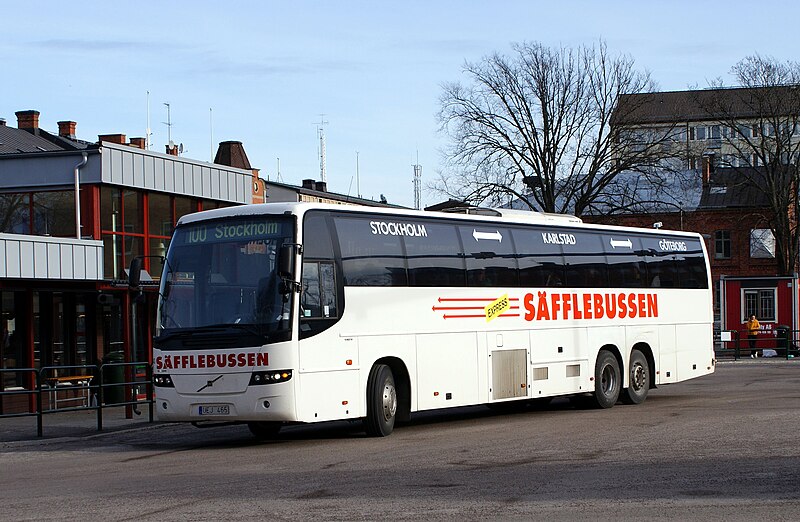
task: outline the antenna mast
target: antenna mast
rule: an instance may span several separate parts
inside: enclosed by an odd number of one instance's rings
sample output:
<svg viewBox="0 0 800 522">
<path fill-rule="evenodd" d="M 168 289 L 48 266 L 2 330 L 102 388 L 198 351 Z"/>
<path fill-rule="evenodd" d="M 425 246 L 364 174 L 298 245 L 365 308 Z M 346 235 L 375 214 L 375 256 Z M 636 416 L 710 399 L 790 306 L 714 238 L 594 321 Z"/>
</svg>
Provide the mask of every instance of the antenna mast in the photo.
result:
<svg viewBox="0 0 800 522">
<path fill-rule="evenodd" d="M 172 127 L 170 111 L 170 103 L 164 101 L 163 105 L 165 105 L 167 110 L 167 122 L 161 122 L 168 126 L 168 143 L 171 148 L 173 144 L 171 137 L 171 127 Z"/>
<path fill-rule="evenodd" d="M 359 198 L 363 198 L 360 190 L 360 186 L 359 165 L 359 153 L 360 152 L 356 151 L 356 173 L 357 189 L 357 193 Z"/>
<path fill-rule="evenodd" d="M 327 182 L 326 175 L 326 147 L 324 127 L 328 122 L 324 120 L 324 114 L 319 115 L 321 118 L 317 128 L 319 140 L 320 142 L 319 146 L 320 168 L 320 180 L 323 182 Z"/>
<path fill-rule="evenodd" d="M 417 150 L 417 160 L 415 164 L 413 164 L 414 174 L 413 182 L 414 192 L 414 208 L 421 211 L 421 185 L 422 167 L 419 163 L 418 154 Z"/>
<path fill-rule="evenodd" d="M 151 145 L 151 137 L 152 135 L 150 123 L 150 94 L 149 90 L 146 91 L 147 107 L 147 124 L 145 136 L 145 149 L 150 151 Z"/>
</svg>

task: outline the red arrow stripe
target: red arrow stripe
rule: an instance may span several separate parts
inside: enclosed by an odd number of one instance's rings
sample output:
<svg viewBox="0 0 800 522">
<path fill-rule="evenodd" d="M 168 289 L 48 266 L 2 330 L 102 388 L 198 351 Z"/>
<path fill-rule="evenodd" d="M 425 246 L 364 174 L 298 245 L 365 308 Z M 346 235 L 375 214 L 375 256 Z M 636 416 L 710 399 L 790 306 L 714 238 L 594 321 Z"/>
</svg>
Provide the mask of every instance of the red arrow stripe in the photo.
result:
<svg viewBox="0 0 800 522">
<path fill-rule="evenodd" d="M 442 307 L 432 306 L 433 311 L 454 310 L 483 310 L 486 308 L 482 306 L 470 307 L 459 307 L 455 306 L 447 307 L 449 306 Z M 512 310 L 517 310 L 521 307 L 517 306 L 510 306 L 509 309 Z"/>
<path fill-rule="evenodd" d="M 467 318 L 486 318 L 485 314 L 475 315 L 452 315 L 444 314 L 442 319 Z M 496 317 L 520 317 L 520 314 L 503 314 Z"/>
<path fill-rule="evenodd" d="M 458 302 L 481 301 L 487 301 L 491 302 L 496 300 L 498 298 L 442 298 L 438 298 L 438 302 Z M 519 298 L 509 298 L 509 301 L 519 301 Z"/>
</svg>

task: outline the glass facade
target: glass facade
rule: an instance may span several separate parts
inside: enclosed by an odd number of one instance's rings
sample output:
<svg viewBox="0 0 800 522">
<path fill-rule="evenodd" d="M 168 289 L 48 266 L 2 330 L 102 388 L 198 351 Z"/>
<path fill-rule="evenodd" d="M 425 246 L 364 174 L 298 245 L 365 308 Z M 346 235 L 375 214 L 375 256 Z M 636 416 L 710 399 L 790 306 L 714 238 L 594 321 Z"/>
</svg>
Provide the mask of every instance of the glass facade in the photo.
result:
<svg viewBox="0 0 800 522">
<path fill-rule="evenodd" d="M 75 203 L 73 191 L 49 191 L 32 193 L 12 193 L 0 194 L 0 232 L 30 235 L 65 237 L 74 237 L 75 231 Z"/>
<path fill-rule="evenodd" d="M 137 256 L 165 256 L 176 221 L 182 216 L 209 207 L 216 208 L 217 205 L 207 201 L 198 202 L 196 199 L 159 193 L 150 193 L 113 187 L 102 187 L 100 191 L 100 219 L 102 239 L 104 246 L 104 267 L 107 277 L 123 279 L 132 259 Z M 160 278 L 163 268 L 161 263 L 152 258 L 146 258 L 144 266 L 152 278 Z"/>
</svg>

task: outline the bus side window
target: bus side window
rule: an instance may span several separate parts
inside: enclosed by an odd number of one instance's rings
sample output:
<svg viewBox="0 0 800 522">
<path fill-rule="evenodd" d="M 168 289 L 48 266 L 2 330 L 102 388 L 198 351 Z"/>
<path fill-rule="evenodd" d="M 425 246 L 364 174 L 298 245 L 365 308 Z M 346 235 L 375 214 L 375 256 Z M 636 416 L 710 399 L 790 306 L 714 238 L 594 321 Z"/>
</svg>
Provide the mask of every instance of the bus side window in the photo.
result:
<svg viewBox="0 0 800 522">
<path fill-rule="evenodd" d="M 640 238 L 633 234 L 602 235 L 602 247 L 605 251 L 605 256 L 608 274 L 608 285 L 613 288 L 638 288 L 654 286 L 657 284 L 647 280 L 644 257 L 647 253 L 643 250 Z"/>
<path fill-rule="evenodd" d="M 561 245 L 544 241 L 545 233 L 550 231 L 549 229 L 513 228 L 512 233 L 516 249 L 516 254 L 519 265 L 519 286 L 530 288 L 543 287 L 558 287 L 564 285 L 564 262 Z"/>
<path fill-rule="evenodd" d="M 334 266 L 332 262 L 305 261 L 303 265 L 300 301 L 301 309 L 301 319 L 328 318 L 334 318 L 338 316 L 334 270 Z"/>
<path fill-rule="evenodd" d="M 518 274 L 516 258 L 510 231 L 504 228 L 479 223 L 468 225 L 460 225 L 459 230 L 464 250 L 467 273 L 467 286 L 474 287 L 486 286 L 491 287 L 518 287 Z"/>
</svg>

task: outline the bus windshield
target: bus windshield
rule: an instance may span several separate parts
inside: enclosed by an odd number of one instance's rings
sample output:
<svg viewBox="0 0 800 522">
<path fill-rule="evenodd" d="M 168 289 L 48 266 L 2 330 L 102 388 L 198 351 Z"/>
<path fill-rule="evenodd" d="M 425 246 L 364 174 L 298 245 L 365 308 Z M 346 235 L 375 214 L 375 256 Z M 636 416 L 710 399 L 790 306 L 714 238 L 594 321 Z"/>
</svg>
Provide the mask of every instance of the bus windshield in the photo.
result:
<svg viewBox="0 0 800 522">
<path fill-rule="evenodd" d="M 157 340 L 165 341 L 176 334 L 194 335 L 200 333 L 213 335 L 218 333 L 230 338 L 238 333 L 247 337 L 258 336 L 265 343 L 285 336 L 290 328 L 291 292 L 286 292 L 277 270 L 278 253 L 282 244 L 293 242 L 293 228 L 291 219 L 275 216 L 244 216 L 222 221 L 203 221 L 178 227 L 171 242 L 162 277 L 156 329 Z"/>
</svg>

